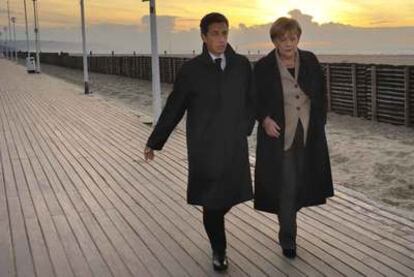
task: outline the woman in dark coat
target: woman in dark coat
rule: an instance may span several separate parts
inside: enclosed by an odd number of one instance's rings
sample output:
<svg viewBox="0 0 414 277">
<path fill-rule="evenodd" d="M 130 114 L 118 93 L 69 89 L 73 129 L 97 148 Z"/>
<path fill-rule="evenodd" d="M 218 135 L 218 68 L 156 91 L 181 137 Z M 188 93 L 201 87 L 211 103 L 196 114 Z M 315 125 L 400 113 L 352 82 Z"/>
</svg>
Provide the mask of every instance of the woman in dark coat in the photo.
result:
<svg viewBox="0 0 414 277">
<path fill-rule="evenodd" d="M 326 198 L 333 196 L 333 188 L 328 150 L 325 132 L 326 116 L 327 112 L 326 103 L 326 88 L 322 68 L 314 54 L 297 48 L 301 33 L 301 28 L 296 20 L 282 17 L 275 21 L 269 33 L 276 48 L 266 56 L 257 62 L 254 71 L 257 93 L 257 110 L 259 124 L 257 138 L 257 146 L 255 176 L 255 209 L 277 214 L 279 222 L 279 241 L 285 256 L 293 259 L 296 255 L 296 212 L 303 207 L 317 205 L 326 203 Z"/>
</svg>

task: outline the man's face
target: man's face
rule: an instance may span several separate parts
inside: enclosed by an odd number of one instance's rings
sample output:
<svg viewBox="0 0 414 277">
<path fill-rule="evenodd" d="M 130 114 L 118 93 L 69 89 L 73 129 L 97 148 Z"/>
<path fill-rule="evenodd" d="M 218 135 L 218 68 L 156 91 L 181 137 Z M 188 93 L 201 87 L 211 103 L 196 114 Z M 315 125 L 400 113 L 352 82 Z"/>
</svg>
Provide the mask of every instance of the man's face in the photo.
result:
<svg viewBox="0 0 414 277">
<path fill-rule="evenodd" d="M 202 34 L 201 35 L 203 41 L 206 45 L 209 52 L 215 55 L 219 55 L 225 52 L 226 46 L 227 48 L 228 38 L 228 26 L 223 22 L 221 23 L 213 23 L 208 27 L 208 31 L 206 35 Z"/>
</svg>

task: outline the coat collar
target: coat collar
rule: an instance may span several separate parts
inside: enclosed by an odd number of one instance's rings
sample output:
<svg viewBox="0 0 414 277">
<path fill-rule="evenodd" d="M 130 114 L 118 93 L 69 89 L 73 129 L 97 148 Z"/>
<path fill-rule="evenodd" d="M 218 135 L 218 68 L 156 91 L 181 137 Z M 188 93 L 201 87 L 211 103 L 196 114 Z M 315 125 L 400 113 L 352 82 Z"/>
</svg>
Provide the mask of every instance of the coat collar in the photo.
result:
<svg viewBox="0 0 414 277">
<path fill-rule="evenodd" d="M 298 80 L 297 80 L 300 86 L 305 93 L 307 93 L 307 85 L 305 82 L 307 78 L 306 78 L 308 74 L 308 63 L 305 56 L 304 52 L 300 49 L 298 49 L 299 59 L 299 65 L 300 63 L 299 69 Z M 270 67 L 274 68 L 277 74 L 276 76 L 280 76 L 280 71 L 276 57 L 276 49 L 273 49 L 264 59 L 268 65 Z"/>
<path fill-rule="evenodd" d="M 292 79 L 297 82 L 300 68 L 300 60 L 298 51 L 296 51 L 295 55 L 295 59 L 294 76 L 291 75 L 287 68 L 283 65 L 282 61 L 279 56 L 275 51 L 276 60 L 280 71 L 282 75 L 286 76 L 288 78 Z"/>
<path fill-rule="evenodd" d="M 206 64 L 214 64 L 214 62 L 211 57 L 205 44 L 203 42 L 203 48 L 202 53 L 196 58 Z M 226 60 L 226 67 L 232 64 L 236 55 L 236 52 L 235 52 L 230 44 L 227 44 L 227 45 L 226 49 L 224 53 Z"/>
</svg>

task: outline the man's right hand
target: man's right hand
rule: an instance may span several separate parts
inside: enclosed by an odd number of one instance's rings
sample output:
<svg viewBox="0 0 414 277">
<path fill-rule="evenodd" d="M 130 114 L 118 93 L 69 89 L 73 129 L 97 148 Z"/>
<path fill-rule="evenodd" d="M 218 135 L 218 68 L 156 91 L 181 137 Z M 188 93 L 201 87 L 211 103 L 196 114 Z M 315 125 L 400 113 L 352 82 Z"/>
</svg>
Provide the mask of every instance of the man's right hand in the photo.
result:
<svg viewBox="0 0 414 277">
<path fill-rule="evenodd" d="M 268 116 L 263 120 L 262 125 L 263 129 L 264 128 L 267 135 L 271 137 L 277 138 L 280 136 L 280 132 L 281 128 L 279 126 L 273 119 Z"/>
<path fill-rule="evenodd" d="M 154 151 L 154 150 L 147 146 L 146 146 L 144 150 L 144 155 L 145 161 L 152 160 L 153 160 L 155 156 Z"/>
</svg>

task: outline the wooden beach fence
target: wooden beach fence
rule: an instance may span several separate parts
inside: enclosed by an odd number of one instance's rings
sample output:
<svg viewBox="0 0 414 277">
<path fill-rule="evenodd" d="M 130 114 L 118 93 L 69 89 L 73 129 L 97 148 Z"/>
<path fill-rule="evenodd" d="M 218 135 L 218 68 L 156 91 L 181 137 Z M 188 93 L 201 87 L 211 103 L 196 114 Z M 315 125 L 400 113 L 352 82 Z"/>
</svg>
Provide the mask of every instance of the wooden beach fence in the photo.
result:
<svg viewBox="0 0 414 277">
<path fill-rule="evenodd" d="M 330 111 L 370 119 L 376 121 L 408 126 L 414 126 L 414 66 L 374 65 L 364 64 L 334 63 L 332 64 L 323 64 L 328 92 L 328 107 Z"/>
<path fill-rule="evenodd" d="M 337 113 L 360 117 L 376 121 L 408 126 L 414 126 L 414 66 L 400 66 L 380 64 L 332 63 L 322 63 L 324 70 L 328 92 L 328 109 Z M 147 80 L 151 80 L 151 57 L 135 55 L 94 55 L 88 57 L 90 71 L 99 73 L 112 74 Z M 66 53 L 41 53 L 41 60 L 45 63 L 77 69 L 82 69 L 82 57 L 78 55 L 70 55 Z M 161 81 L 172 84 L 179 69 L 188 58 L 167 56 L 160 58 Z M 24 59 L 25 53 L 18 53 Z"/>
</svg>

